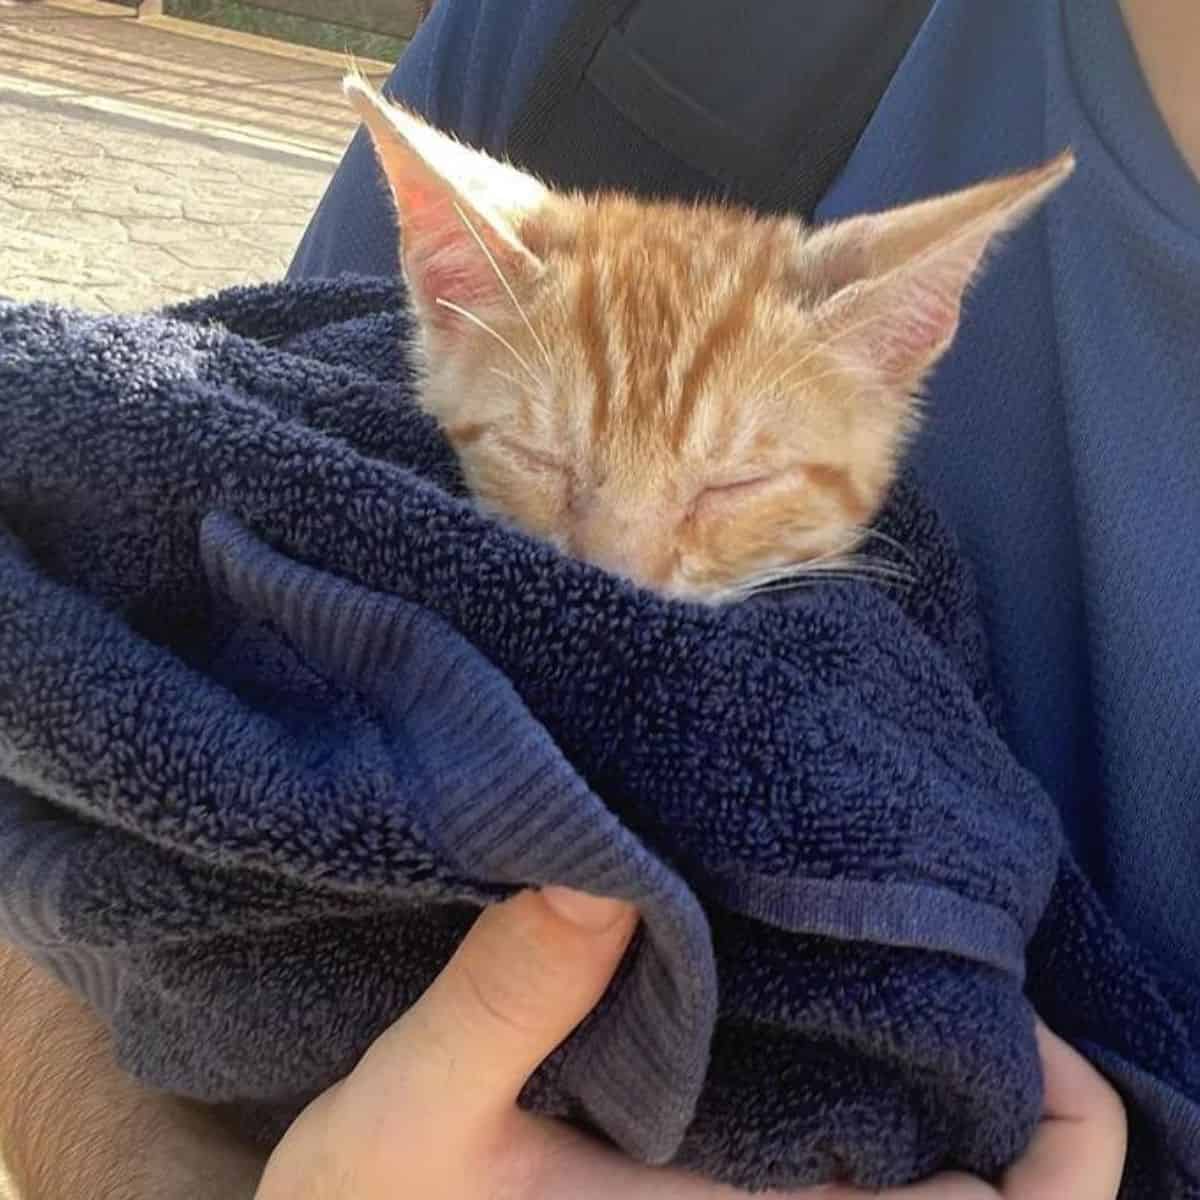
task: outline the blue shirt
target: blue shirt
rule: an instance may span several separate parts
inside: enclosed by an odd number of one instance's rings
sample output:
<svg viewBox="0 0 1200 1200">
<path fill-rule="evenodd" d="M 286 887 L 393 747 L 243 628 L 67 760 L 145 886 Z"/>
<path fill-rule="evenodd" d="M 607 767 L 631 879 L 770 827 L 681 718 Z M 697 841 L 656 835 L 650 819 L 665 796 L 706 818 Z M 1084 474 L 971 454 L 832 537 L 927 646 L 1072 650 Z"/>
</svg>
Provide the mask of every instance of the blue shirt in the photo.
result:
<svg viewBox="0 0 1200 1200">
<path fill-rule="evenodd" d="M 1080 168 L 1044 214 L 997 253 L 968 304 L 961 333 L 930 388 L 927 426 L 913 453 L 919 475 L 958 533 L 978 573 L 1014 750 L 1052 792 L 1082 863 L 1125 928 L 1200 985 L 1200 609 L 1200 388 L 1200 187 L 1175 147 L 1147 88 L 1115 0 L 1077 4 L 1064 0 L 938 0 L 840 177 L 819 207 L 821 220 L 888 206 L 1036 162 L 1071 144 Z M 442 0 L 391 78 L 389 91 L 477 145 L 498 150 L 571 5 L 569 0 Z M 396 269 L 396 235 L 370 150 L 360 134 L 349 150 L 293 264 L 293 276 Z"/>
</svg>

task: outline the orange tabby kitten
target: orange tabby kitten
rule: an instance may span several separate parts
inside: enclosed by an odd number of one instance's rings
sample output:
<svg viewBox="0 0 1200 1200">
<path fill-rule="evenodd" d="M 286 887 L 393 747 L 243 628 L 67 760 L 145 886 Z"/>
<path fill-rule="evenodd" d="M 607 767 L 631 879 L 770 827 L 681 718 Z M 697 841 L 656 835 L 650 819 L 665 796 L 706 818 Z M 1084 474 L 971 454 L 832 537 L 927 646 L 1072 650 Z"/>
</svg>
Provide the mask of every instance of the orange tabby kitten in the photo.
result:
<svg viewBox="0 0 1200 1200">
<path fill-rule="evenodd" d="M 376 95 L 361 77 L 349 76 L 344 90 L 369 130 L 398 212 L 403 262 L 427 368 L 422 403 L 440 421 L 461 460 L 469 488 L 483 508 L 568 552 L 668 595 L 710 602 L 732 599 L 811 570 L 845 563 L 885 496 L 919 412 L 915 395 L 957 331 L 962 297 L 991 240 L 1026 217 L 1074 168 L 1069 152 L 1038 169 L 888 212 L 814 229 L 799 221 L 710 204 L 650 203 L 623 195 L 559 194 L 525 173 L 462 145 Z"/>
</svg>

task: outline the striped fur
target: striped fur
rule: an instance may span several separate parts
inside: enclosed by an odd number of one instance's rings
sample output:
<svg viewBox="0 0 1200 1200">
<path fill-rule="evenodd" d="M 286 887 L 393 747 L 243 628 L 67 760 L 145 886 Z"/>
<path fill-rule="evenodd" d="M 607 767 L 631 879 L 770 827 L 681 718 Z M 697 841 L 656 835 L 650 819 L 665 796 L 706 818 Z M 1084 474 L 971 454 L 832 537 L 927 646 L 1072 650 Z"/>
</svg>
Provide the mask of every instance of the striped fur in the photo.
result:
<svg viewBox="0 0 1200 1200">
<path fill-rule="evenodd" d="M 798 221 L 721 206 L 647 202 L 622 195 L 566 195 L 460 144 L 378 97 L 354 76 L 346 92 L 369 128 L 398 210 L 402 255 L 428 368 L 423 402 L 441 421 L 460 455 L 473 494 L 484 508 L 568 552 L 669 595 L 714 603 L 837 565 L 843 570 L 885 495 L 917 418 L 921 382 L 955 336 L 963 294 L 994 237 L 1015 225 L 1070 172 L 1069 154 L 1035 170 L 894 211 L 812 231 Z"/>
</svg>

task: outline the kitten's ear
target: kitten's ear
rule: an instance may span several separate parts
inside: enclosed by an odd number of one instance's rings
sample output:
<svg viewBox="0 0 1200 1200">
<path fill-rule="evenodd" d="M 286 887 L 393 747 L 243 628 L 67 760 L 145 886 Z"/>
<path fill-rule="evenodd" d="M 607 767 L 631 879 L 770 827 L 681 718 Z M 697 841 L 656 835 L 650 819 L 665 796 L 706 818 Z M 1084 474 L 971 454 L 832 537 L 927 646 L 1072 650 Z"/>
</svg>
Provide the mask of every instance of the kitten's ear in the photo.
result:
<svg viewBox="0 0 1200 1200">
<path fill-rule="evenodd" d="M 402 257 L 412 298 L 422 316 L 439 329 L 463 328 L 463 323 L 448 304 L 474 313 L 506 300 L 506 285 L 517 286 L 540 273 L 541 262 L 519 239 L 520 222 L 546 204 L 550 193 L 537 179 L 448 137 L 409 112 L 382 99 L 360 75 L 350 74 L 343 81 L 344 93 L 367 127 L 396 207 L 402 245 Z"/>
<path fill-rule="evenodd" d="M 817 317 L 837 347 L 879 373 L 887 385 L 913 391 L 949 346 L 958 328 L 963 296 L 993 240 L 1019 223 L 1072 172 L 1075 158 L 1068 151 L 1039 168 L 884 213 L 851 219 L 814 234 L 807 247 L 821 281 L 840 289 L 817 310 Z"/>
</svg>

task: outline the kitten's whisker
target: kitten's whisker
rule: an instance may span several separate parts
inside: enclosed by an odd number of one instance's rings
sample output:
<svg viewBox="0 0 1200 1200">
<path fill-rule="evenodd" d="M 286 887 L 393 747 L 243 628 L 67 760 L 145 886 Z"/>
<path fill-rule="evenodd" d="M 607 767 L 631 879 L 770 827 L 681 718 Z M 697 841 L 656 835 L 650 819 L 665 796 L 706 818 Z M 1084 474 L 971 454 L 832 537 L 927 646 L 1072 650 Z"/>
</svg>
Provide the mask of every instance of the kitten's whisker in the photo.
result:
<svg viewBox="0 0 1200 1200">
<path fill-rule="evenodd" d="M 859 328 L 872 324 L 880 318 L 876 317 L 848 327 L 819 342 L 788 368 L 801 365 L 817 354 L 821 353 L 840 337 Z M 757 378 L 761 379 L 768 369 L 772 365 L 797 342 L 812 334 L 811 328 L 804 328 L 792 337 L 784 340 L 767 358 L 761 366 Z"/>
<path fill-rule="evenodd" d="M 776 381 L 776 388 L 791 377 L 816 356 L 827 352 L 844 338 L 867 329 L 886 320 L 886 314 L 872 316 L 845 326 L 828 335 L 820 342 L 813 346 L 797 360 L 789 365 Z M 847 364 L 843 369 L 851 372 L 855 370 L 855 364 Z M 884 387 L 881 381 L 877 386 Z"/>
<path fill-rule="evenodd" d="M 803 588 L 811 588 L 849 581 L 865 581 L 856 576 L 840 573 L 821 576 L 800 573 L 766 581 L 755 585 L 747 591 L 749 595 L 759 595 Z"/>
<path fill-rule="evenodd" d="M 890 559 L 875 557 L 862 553 L 855 553 L 847 557 L 842 561 L 854 564 L 858 564 L 892 570 L 903 573 L 909 573 L 908 568 L 894 563 Z"/>
<path fill-rule="evenodd" d="M 781 576 L 779 580 L 772 580 L 771 583 L 789 583 L 797 581 L 807 581 L 811 583 L 826 581 L 853 580 L 893 583 L 912 584 L 912 578 L 904 574 L 866 566 L 836 565 L 831 564 L 817 570 L 796 572 L 790 575 Z"/>
<path fill-rule="evenodd" d="M 914 581 L 913 575 L 889 562 L 862 557 L 832 557 L 828 555 L 761 572 L 739 583 L 721 595 L 748 596 L 769 592 L 847 581 L 855 581 L 895 586 L 910 586 Z"/>
<path fill-rule="evenodd" d="M 804 336 L 804 331 L 784 340 L 774 349 L 760 365 L 753 379 L 749 390 L 758 390 L 760 382 L 770 368 L 786 352 L 799 340 Z"/>
<path fill-rule="evenodd" d="M 772 390 L 759 388 L 759 383 L 767 373 L 768 369 L 776 363 L 782 355 L 793 348 L 797 342 L 811 334 L 812 330 L 807 328 L 780 343 L 761 365 L 755 376 L 754 388 L 761 390 Z M 787 374 L 795 367 L 801 366 L 814 355 L 819 353 L 826 348 L 827 342 L 822 342 L 813 347 L 799 359 L 785 367 L 783 374 Z"/>
<path fill-rule="evenodd" d="M 850 582 L 884 586 L 888 588 L 906 588 L 912 584 L 910 579 L 887 576 L 881 577 L 869 572 L 847 569 L 842 570 L 807 574 L 803 572 L 757 584 L 739 591 L 745 597 Z"/>
<path fill-rule="evenodd" d="M 808 386 L 832 377 L 849 377 L 855 380 L 857 388 L 864 393 L 868 393 L 886 390 L 886 385 L 877 372 L 866 366 L 845 361 L 837 366 L 824 369 L 813 375 L 805 376 L 802 381 Z M 776 377 L 771 389 L 777 391 L 793 381 L 807 365 L 810 356 L 804 356 L 801 360 L 791 365 Z"/>
<path fill-rule="evenodd" d="M 460 204 L 456 201 L 453 206 L 460 219 L 487 258 L 488 262 L 529 332 L 540 352 L 548 370 L 552 370 L 553 365 L 547 347 L 536 331 L 524 309 L 490 249 Z"/>
<path fill-rule="evenodd" d="M 482 331 L 492 337 L 505 348 L 529 375 L 534 384 L 538 384 L 540 380 L 527 361 L 516 349 L 510 341 L 474 313 L 453 302 L 442 297 L 438 297 L 434 300 L 437 305 L 457 314 L 473 324 Z"/>
<path fill-rule="evenodd" d="M 824 552 L 789 565 L 783 569 L 791 571 L 804 564 L 815 564 L 828 561 L 832 559 L 839 559 L 856 548 L 862 540 L 862 527 L 856 526 L 850 526 L 845 538 Z M 819 534 L 824 531 L 819 527 L 806 527 L 806 531 Z"/>
<path fill-rule="evenodd" d="M 850 550 L 866 540 L 877 540 L 895 549 L 915 564 L 916 559 L 911 550 L 898 540 L 872 526 L 850 525 L 847 529 L 847 535 L 844 541 L 824 553 L 805 560 L 810 563 L 824 561 Z M 823 533 L 823 526 L 804 526 L 800 531 L 818 534 Z M 865 556 L 859 556 L 859 560 L 865 560 Z"/>
<path fill-rule="evenodd" d="M 840 543 L 821 554 L 804 560 L 803 566 L 815 567 L 823 563 L 833 561 L 841 561 L 848 552 L 852 552 L 860 540 L 857 534 L 853 534 Z"/>
<path fill-rule="evenodd" d="M 809 572 L 800 572 L 814 575 L 833 574 L 850 574 L 883 579 L 892 579 L 913 582 L 912 573 L 896 567 L 888 562 L 859 559 L 848 559 L 841 562 L 832 561 L 827 564 L 818 564 Z"/>
<path fill-rule="evenodd" d="M 525 395 L 536 403 L 541 403 L 541 397 L 523 380 L 495 366 L 489 366 L 488 371 L 516 387 Z"/>
<path fill-rule="evenodd" d="M 779 593 L 787 593 L 805 589 L 812 589 L 823 586 L 831 586 L 837 584 L 854 582 L 871 584 L 877 581 L 851 575 L 834 577 L 828 579 L 800 578 L 757 589 L 744 595 L 745 599 L 753 596 L 772 595 Z"/>
<path fill-rule="evenodd" d="M 872 527 L 855 527 L 860 537 L 865 540 L 876 540 L 894 549 L 905 557 L 911 563 L 916 564 L 916 557 L 910 549 L 898 540 Z"/>
<path fill-rule="evenodd" d="M 851 526 L 843 539 L 824 552 L 794 563 L 764 570 L 730 587 L 716 597 L 717 603 L 770 591 L 852 580 L 907 587 L 915 583 L 915 573 L 889 560 L 853 552 L 864 540 L 875 537 L 906 555 L 915 563 L 915 559 L 904 546 L 887 535 L 867 527 Z"/>
<path fill-rule="evenodd" d="M 864 393 L 884 390 L 885 386 L 875 371 L 865 365 L 848 362 L 828 368 L 804 379 L 806 385 L 816 384 L 829 377 L 842 376 L 856 379 L 859 390 Z M 807 354 L 795 363 L 790 364 L 775 377 L 769 386 L 759 388 L 756 394 L 762 397 L 783 394 L 784 388 L 809 360 Z"/>
<path fill-rule="evenodd" d="M 773 391 L 778 385 L 779 381 L 801 367 L 813 357 L 826 349 L 828 343 L 824 341 L 812 347 L 796 361 L 787 365 L 781 373 L 776 382 L 770 388 L 758 390 Z M 796 342 L 804 338 L 810 331 L 805 329 L 794 337 L 786 340 L 771 354 L 761 368 L 756 377 L 756 383 L 766 375 L 767 368 L 775 363 L 782 354 L 793 347 Z"/>
<path fill-rule="evenodd" d="M 865 366 L 848 363 L 823 370 L 814 375 L 806 376 L 803 381 L 807 385 L 813 385 L 833 377 L 847 377 L 856 378 L 856 385 L 862 393 L 884 390 L 885 386 L 876 372 Z M 762 389 L 760 394 L 767 395 L 777 391 L 790 382 L 800 369 L 790 367 L 775 378 L 769 388 Z"/>
</svg>

